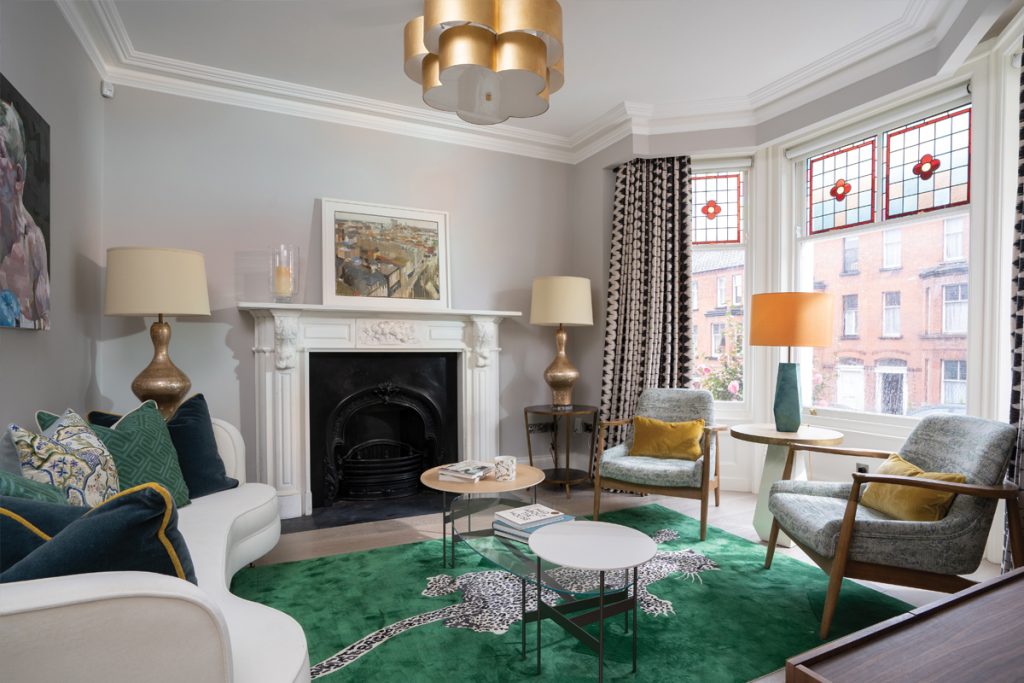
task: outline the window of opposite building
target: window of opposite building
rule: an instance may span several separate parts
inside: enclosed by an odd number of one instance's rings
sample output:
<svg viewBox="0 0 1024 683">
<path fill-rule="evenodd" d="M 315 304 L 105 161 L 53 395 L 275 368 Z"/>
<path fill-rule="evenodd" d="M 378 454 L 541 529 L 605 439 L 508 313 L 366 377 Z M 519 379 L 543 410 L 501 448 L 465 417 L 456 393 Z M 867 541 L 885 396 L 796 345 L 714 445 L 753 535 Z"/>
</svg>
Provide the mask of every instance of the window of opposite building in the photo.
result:
<svg viewBox="0 0 1024 683">
<path fill-rule="evenodd" d="M 716 401 L 740 402 L 744 400 L 745 336 L 744 330 L 747 248 L 746 205 L 747 171 L 726 168 L 712 172 L 697 172 L 691 180 L 692 254 L 691 272 L 693 292 L 703 292 L 704 305 L 693 310 L 694 323 L 699 322 L 700 335 L 695 333 L 694 376 L 690 386 L 709 390 Z"/>
<path fill-rule="evenodd" d="M 889 291 L 883 293 L 883 326 L 882 337 L 899 337 L 901 333 L 901 322 L 900 311 L 901 291 Z"/>
<path fill-rule="evenodd" d="M 942 403 L 953 406 L 966 404 L 967 390 L 967 375 L 966 360 L 942 360 Z"/>
<path fill-rule="evenodd" d="M 867 132 L 847 144 L 830 147 L 796 161 L 797 172 L 804 181 L 804 227 L 797 246 L 797 279 L 801 288 L 831 294 L 842 313 L 835 318 L 832 345 L 805 352 L 812 360 L 811 386 L 814 406 L 912 416 L 963 404 L 947 400 L 957 392 L 959 366 L 941 364 L 938 359 L 967 358 L 968 328 L 970 153 L 971 107 L 961 105 Z"/>
<path fill-rule="evenodd" d="M 858 309 L 859 303 L 857 294 L 851 294 L 842 296 L 843 314 L 843 327 L 842 336 L 853 338 L 858 336 Z"/>
</svg>

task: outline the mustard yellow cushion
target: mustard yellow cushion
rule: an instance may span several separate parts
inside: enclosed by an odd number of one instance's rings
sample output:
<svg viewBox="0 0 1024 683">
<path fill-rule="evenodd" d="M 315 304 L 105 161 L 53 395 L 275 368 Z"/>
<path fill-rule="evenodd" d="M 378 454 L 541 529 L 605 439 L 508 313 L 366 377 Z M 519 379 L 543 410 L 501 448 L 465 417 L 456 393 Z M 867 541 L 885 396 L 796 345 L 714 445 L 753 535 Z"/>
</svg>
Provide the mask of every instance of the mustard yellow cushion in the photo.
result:
<svg viewBox="0 0 1024 683">
<path fill-rule="evenodd" d="M 667 422 L 638 416 L 633 418 L 633 444 L 628 455 L 695 460 L 702 456 L 702 439 L 705 423 L 703 419 L 680 422 Z"/>
<path fill-rule="evenodd" d="M 860 502 L 867 507 L 877 510 L 897 519 L 907 521 L 937 521 L 946 516 L 956 494 L 942 492 L 902 485 L 871 483 L 866 486 Z M 944 473 L 926 472 L 896 454 L 892 454 L 877 470 L 877 474 L 884 474 L 923 478 L 949 482 L 962 483 L 966 481 L 965 475 L 957 473 Z"/>
</svg>

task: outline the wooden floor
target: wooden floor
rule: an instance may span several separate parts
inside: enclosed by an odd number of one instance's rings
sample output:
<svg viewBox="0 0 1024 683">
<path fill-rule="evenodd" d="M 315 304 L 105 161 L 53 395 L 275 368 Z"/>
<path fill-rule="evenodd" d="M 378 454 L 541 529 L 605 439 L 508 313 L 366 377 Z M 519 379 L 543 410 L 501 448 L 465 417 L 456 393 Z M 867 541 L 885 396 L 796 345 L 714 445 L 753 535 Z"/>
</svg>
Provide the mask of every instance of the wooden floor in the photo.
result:
<svg viewBox="0 0 1024 683">
<path fill-rule="evenodd" d="M 286 534 L 271 552 L 256 563 L 260 565 L 305 559 L 441 538 L 440 514 L 427 515 Z M 721 508 L 709 507 L 709 524 L 728 532 L 755 542 L 759 541 L 751 523 L 757 495 L 750 493 L 722 491 Z M 602 493 L 602 512 L 647 504 L 654 502 L 699 519 L 699 501 L 653 495 L 644 497 L 627 494 Z M 593 490 L 579 486 L 573 488 L 571 497 L 567 499 L 563 489 L 541 484 L 537 501 L 574 515 L 590 515 L 593 505 Z M 938 599 L 945 594 L 868 582 L 863 583 L 918 607 Z M 999 575 L 999 566 L 986 561 L 970 579 L 983 580 Z M 787 554 L 810 564 L 809 558 L 796 548 L 787 549 L 780 547 L 777 552 Z"/>
</svg>

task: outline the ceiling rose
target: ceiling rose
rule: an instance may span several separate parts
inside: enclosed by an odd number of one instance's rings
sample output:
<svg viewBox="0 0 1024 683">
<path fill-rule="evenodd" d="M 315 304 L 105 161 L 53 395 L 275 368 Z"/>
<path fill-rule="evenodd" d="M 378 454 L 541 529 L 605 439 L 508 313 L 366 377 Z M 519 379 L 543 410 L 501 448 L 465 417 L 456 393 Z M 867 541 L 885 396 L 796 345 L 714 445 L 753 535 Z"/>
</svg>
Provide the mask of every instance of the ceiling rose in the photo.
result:
<svg viewBox="0 0 1024 683">
<path fill-rule="evenodd" d="M 512 117 L 527 118 L 547 112 L 549 95 L 560 89 L 564 82 L 561 5 L 555 0 L 424 0 L 424 15 L 408 21 L 405 27 L 405 74 L 422 85 L 424 102 L 433 108 L 454 112 L 462 119 L 473 124 L 497 124 Z"/>
</svg>

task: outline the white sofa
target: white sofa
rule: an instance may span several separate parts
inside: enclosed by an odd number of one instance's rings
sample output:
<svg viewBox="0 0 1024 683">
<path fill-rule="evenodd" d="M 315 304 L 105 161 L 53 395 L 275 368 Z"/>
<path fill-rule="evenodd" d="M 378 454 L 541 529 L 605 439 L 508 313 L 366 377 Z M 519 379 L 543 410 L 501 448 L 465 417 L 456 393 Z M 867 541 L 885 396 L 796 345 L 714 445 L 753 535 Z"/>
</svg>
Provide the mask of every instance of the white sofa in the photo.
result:
<svg viewBox="0 0 1024 683">
<path fill-rule="evenodd" d="M 0 584 L 0 679 L 7 681 L 187 682 L 290 683 L 310 680 L 306 639 L 298 622 L 280 611 L 236 597 L 228 591 L 232 575 L 273 548 L 281 533 L 275 489 L 264 484 L 245 482 L 244 444 L 238 430 L 224 421 L 214 419 L 214 432 L 228 474 L 241 482 L 238 488 L 199 498 L 179 511 L 178 526 L 186 541 L 196 570 L 198 586 L 173 577 L 145 572 L 109 572 Z"/>
</svg>

